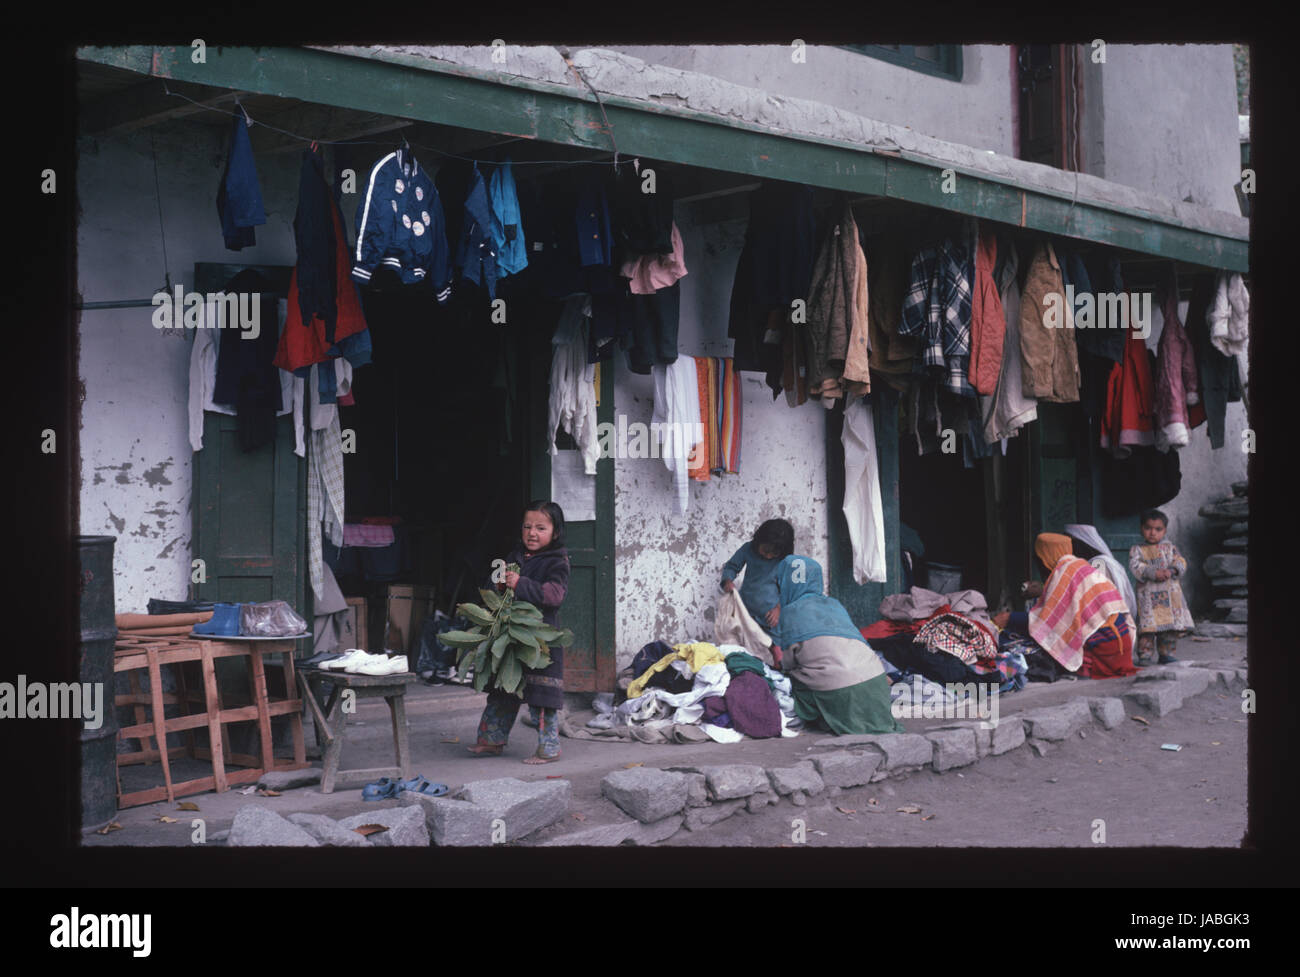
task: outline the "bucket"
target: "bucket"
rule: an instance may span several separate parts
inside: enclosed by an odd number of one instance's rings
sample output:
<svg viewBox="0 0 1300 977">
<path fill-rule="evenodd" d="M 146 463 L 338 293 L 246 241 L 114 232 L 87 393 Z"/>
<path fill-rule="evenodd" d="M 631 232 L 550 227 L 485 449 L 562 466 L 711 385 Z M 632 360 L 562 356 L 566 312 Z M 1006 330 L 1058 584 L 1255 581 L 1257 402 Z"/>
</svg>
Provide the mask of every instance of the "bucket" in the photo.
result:
<svg viewBox="0 0 1300 977">
<path fill-rule="evenodd" d="M 952 565 L 936 562 L 932 562 L 927 564 L 927 589 L 942 594 L 952 593 L 962 589 L 962 567 L 958 565 Z"/>
<path fill-rule="evenodd" d="M 115 687 L 113 666 L 116 637 L 113 562 L 115 536 L 79 536 L 78 540 L 79 556 L 79 682 L 99 685 L 103 690 L 103 721 L 99 729 L 82 728 L 80 735 L 81 774 L 80 778 L 81 824 L 83 830 L 97 829 L 110 822 L 117 811 L 117 789 L 116 752 L 118 725 L 114 703 Z"/>
</svg>

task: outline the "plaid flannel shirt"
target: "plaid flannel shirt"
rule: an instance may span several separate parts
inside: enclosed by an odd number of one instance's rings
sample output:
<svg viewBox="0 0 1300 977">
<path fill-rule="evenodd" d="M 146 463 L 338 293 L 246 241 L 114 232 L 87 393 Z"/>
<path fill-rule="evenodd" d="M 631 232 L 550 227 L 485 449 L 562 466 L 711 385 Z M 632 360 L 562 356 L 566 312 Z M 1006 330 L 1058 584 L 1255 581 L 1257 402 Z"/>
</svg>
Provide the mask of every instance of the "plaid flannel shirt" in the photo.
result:
<svg viewBox="0 0 1300 977">
<path fill-rule="evenodd" d="M 974 397 L 977 393 L 968 380 L 974 253 L 967 244 L 948 239 L 940 248 L 924 248 L 913 258 L 909 287 L 904 299 L 899 333 L 906 336 L 919 336 L 923 338 L 922 363 L 932 371 L 941 374 L 944 386 L 960 396 Z"/>
</svg>

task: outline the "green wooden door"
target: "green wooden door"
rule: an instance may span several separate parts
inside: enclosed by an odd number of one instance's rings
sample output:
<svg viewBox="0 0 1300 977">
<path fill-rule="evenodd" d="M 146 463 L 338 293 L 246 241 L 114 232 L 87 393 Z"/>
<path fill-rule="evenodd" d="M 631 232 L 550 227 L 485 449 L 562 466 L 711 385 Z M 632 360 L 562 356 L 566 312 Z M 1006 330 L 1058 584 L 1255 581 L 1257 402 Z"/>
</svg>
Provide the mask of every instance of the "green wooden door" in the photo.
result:
<svg viewBox="0 0 1300 977">
<path fill-rule="evenodd" d="M 875 431 L 885 535 L 886 581 L 856 584 L 852 571 L 852 548 L 843 509 L 845 486 L 844 450 L 842 445 L 843 413 L 838 409 L 828 412 L 826 438 L 828 503 L 829 593 L 844 605 L 856 625 L 866 626 L 879 620 L 879 604 L 883 598 L 902 590 L 902 570 L 899 525 L 899 471 L 898 394 L 881 382 L 872 394 L 872 412 Z"/>
<path fill-rule="evenodd" d="M 566 542 L 571 561 L 570 583 L 560 616 L 561 625 L 574 631 L 574 643 L 564 651 L 564 686 L 566 692 L 613 691 L 615 682 L 614 549 L 614 458 L 602 458 L 597 462 L 595 520 L 571 521 L 566 510 Z M 552 498 L 551 461 L 548 451 L 546 428 L 550 362 L 549 330 L 540 331 L 546 343 L 531 356 L 530 469 L 529 482 L 532 498 Z M 613 363 L 607 360 L 600 368 L 598 423 L 613 422 Z"/>
<path fill-rule="evenodd" d="M 193 533 L 192 558 L 204 560 L 206 580 L 195 585 L 195 598 L 227 602 L 284 600 L 310 622 L 312 614 L 305 573 L 306 463 L 295 455 L 292 414 L 277 419 L 275 442 L 249 454 L 239 449 L 236 417 L 206 412 L 203 450 L 193 455 Z M 276 284 L 282 296 L 287 289 L 290 268 L 202 263 L 195 265 L 195 291 L 216 293 L 237 271 L 254 266 Z"/>
</svg>

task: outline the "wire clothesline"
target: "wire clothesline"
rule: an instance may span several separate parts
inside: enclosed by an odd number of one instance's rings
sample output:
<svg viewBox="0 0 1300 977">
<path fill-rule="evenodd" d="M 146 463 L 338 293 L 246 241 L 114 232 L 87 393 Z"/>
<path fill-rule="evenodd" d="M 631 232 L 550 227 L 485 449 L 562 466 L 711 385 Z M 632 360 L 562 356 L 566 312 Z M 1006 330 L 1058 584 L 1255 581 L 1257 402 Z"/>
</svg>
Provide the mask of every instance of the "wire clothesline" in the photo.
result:
<svg viewBox="0 0 1300 977">
<path fill-rule="evenodd" d="M 244 117 L 250 125 L 256 125 L 304 143 L 337 146 L 390 146 L 393 140 L 335 140 L 300 135 L 252 118 L 240 102 L 236 100 L 237 112 L 205 104 L 181 93 L 171 91 L 164 82 L 165 94 L 181 98 L 206 111 L 211 111 L 237 118 Z M 588 164 L 606 166 L 611 165 L 611 159 L 568 159 L 564 160 L 512 160 L 512 166 Z M 412 148 L 447 158 L 489 165 L 498 164 L 500 160 L 469 157 L 447 152 L 435 147 L 408 143 Z M 615 166 L 631 163 L 630 159 L 618 160 L 615 152 Z M 503 145 L 513 142 L 521 141 L 526 137 L 517 137 L 497 145 Z"/>
</svg>

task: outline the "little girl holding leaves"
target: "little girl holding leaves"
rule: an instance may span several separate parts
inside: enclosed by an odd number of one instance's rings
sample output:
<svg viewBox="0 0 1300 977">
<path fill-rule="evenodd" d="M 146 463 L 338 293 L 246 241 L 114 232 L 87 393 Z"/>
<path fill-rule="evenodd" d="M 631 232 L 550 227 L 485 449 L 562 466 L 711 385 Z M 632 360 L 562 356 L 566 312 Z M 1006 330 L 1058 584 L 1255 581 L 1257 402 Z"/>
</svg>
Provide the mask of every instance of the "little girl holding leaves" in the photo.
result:
<svg viewBox="0 0 1300 977">
<path fill-rule="evenodd" d="M 564 517 L 561 507 L 552 501 L 536 500 L 529 503 L 523 517 L 520 544 L 508 557 L 508 564 L 519 566 L 518 572 L 507 569 L 497 586 L 499 590 L 513 590 L 515 599 L 532 604 L 542 612 L 542 623 L 552 629 L 559 630 L 558 611 L 565 598 L 570 574 L 570 561 L 564 543 Z M 551 664 L 538 668 L 522 667 L 522 699 L 515 693 L 498 688 L 492 688 L 478 727 L 477 742 L 468 752 L 481 756 L 502 755 L 521 703 L 527 703 L 540 733 L 537 752 L 523 762 L 531 764 L 550 763 L 560 758 L 559 713 L 563 705 L 563 647 L 557 642 L 546 644 Z"/>
</svg>

